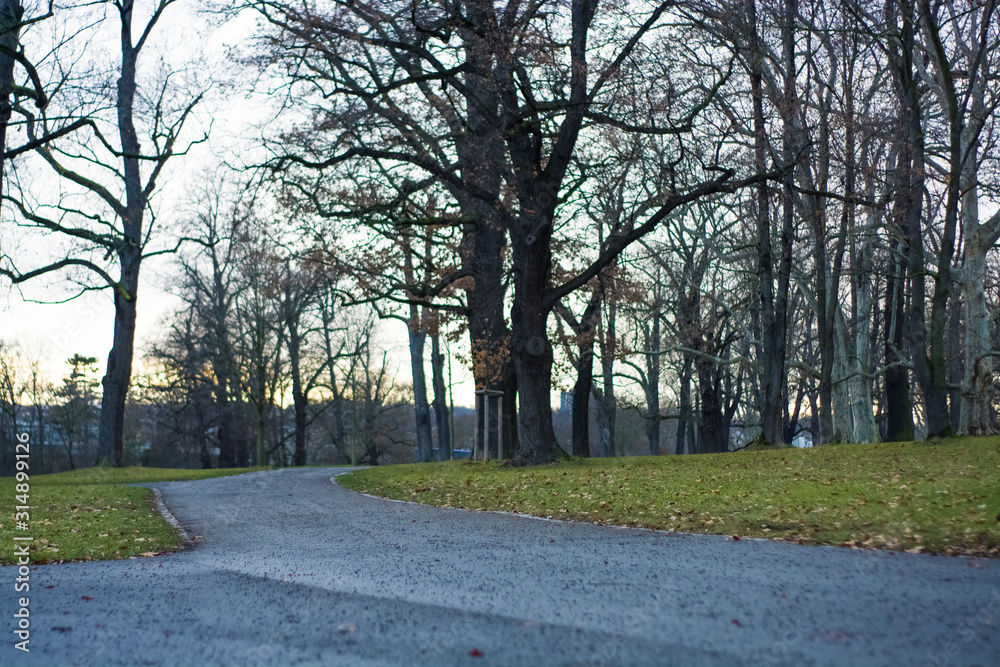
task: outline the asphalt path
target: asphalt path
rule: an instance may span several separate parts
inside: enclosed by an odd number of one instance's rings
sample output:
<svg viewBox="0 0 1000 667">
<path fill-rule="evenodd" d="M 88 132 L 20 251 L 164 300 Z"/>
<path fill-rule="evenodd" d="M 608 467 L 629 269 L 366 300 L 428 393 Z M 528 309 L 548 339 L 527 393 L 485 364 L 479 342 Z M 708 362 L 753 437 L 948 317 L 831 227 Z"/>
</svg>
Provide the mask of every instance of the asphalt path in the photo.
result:
<svg viewBox="0 0 1000 667">
<path fill-rule="evenodd" d="M 804 546 L 766 541 L 624 529 L 393 502 L 346 491 L 330 480 L 340 469 L 278 470 L 202 481 L 156 484 L 168 508 L 195 540 L 193 549 L 154 558 L 40 566 L 30 570 L 30 654 L 15 650 L 16 567 L 0 567 L 0 616 L 7 618 L 0 653 L 1 665 L 826 665 L 1000 665 L 1000 561 Z"/>
</svg>

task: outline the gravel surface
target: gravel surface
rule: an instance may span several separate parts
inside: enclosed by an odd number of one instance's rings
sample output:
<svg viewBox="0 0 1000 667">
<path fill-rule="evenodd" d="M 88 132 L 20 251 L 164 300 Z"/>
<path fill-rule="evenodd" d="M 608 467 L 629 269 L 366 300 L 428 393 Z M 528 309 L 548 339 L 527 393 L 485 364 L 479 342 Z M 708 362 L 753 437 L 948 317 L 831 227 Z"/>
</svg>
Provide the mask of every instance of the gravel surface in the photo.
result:
<svg viewBox="0 0 1000 667">
<path fill-rule="evenodd" d="M 31 654 L 15 650 L 16 567 L 0 568 L 8 628 L 0 652 L 1 665 L 783 665 L 827 664 L 1000 665 L 1000 561 L 866 551 L 595 526 L 393 502 L 348 492 L 330 480 L 345 469 L 278 470 L 198 481 L 156 484 L 167 506 L 195 541 L 188 551 L 148 559 L 39 566 L 30 570 Z"/>
</svg>

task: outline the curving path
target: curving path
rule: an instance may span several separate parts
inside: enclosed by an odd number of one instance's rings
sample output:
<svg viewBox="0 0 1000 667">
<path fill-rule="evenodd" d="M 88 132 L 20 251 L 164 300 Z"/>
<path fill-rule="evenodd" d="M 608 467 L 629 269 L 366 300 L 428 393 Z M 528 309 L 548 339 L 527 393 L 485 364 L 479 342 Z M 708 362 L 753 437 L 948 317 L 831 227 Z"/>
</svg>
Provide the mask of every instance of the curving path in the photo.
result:
<svg viewBox="0 0 1000 667">
<path fill-rule="evenodd" d="M 0 615 L 9 619 L 0 646 L 0 665 L 53 665 L 787 665 L 824 664 L 1000 665 L 1000 561 L 875 552 L 603 527 L 406 504 L 362 496 L 330 483 L 341 468 L 275 471 L 199 481 L 158 484 L 166 504 L 191 535 L 201 536 L 192 550 L 149 559 L 40 566 L 31 571 L 31 655 L 13 649 L 14 567 L 0 568 Z"/>
</svg>

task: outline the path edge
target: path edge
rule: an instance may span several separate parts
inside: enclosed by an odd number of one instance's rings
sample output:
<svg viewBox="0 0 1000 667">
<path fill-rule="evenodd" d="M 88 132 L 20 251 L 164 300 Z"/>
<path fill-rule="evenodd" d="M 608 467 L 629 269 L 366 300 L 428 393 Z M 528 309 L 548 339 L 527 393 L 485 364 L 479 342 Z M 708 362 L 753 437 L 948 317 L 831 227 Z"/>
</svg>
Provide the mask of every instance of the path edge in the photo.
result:
<svg viewBox="0 0 1000 667">
<path fill-rule="evenodd" d="M 149 486 L 153 492 L 157 509 L 161 515 L 178 533 L 181 539 L 181 543 L 177 549 L 189 549 L 194 547 L 194 543 L 189 534 L 171 512 L 163 499 L 161 491 L 157 487 Z"/>
</svg>

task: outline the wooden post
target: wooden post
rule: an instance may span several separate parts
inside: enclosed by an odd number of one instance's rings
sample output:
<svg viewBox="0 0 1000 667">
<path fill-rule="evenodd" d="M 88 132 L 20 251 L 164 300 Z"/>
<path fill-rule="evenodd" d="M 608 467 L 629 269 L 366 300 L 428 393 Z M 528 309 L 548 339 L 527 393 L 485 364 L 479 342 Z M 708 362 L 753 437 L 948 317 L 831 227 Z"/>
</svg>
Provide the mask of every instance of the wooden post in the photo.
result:
<svg viewBox="0 0 1000 667">
<path fill-rule="evenodd" d="M 497 443 L 498 447 L 497 456 L 497 461 L 502 460 L 502 445 L 503 441 L 502 437 L 503 433 L 503 395 L 502 393 L 497 396 Z"/>
<path fill-rule="evenodd" d="M 490 410 L 488 394 L 484 394 L 483 399 L 483 431 L 482 435 L 483 455 L 483 461 L 486 462 L 489 460 L 489 424 Z"/>
<path fill-rule="evenodd" d="M 474 439 L 473 445 L 472 460 L 475 461 L 478 454 L 480 441 L 480 431 L 479 420 L 481 412 L 480 406 L 482 395 L 476 391 L 475 398 Z"/>
<path fill-rule="evenodd" d="M 497 437 L 497 449 L 496 456 L 499 461 L 503 458 L 502 446 L 503 428 L 502 422 L 503 418 L 503 391 L 477 390 L 475 394 L 475 428 L 472 460 L 476 460 L 480 446 L 482 446 L 484 463 L 489 460 L 489 454 L 492 428 L 490 422 L 491 411 L 495 413 L 497 421 L 495 432 Z M 492 398 L 496 399 L 495 409 L 491 410 L 490 406 Z M 480 415 L 482 415 L 482 427 L 480 428 Z"/>
</svg>

